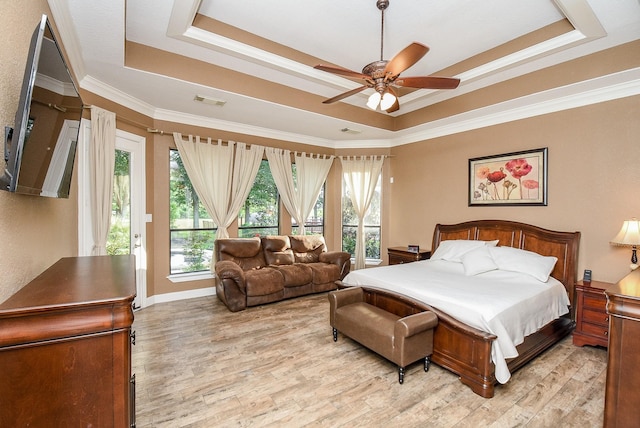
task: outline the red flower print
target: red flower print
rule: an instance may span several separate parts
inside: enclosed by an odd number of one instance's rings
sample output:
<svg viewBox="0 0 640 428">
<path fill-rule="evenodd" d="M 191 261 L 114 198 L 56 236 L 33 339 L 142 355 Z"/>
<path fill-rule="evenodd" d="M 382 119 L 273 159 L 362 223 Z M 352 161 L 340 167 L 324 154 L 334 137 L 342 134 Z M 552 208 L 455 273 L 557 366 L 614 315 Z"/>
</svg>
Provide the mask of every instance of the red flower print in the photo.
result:
<svg viewBox="0 0 640 428">
<path fill-rule="evenodd" d="M 496 201 L 500 199 L 497 188 L 496 183 L 502 180 L 506 177 L 506 175 L 503 171 L 503 168 L 500 168 L 500 170 L 491 172 L 487 176 L 487 180 L 493 184 L 493 197 Z"/>
<path fill-rule="evenodd" d="M 522 185 L 521 178 L 526 175 L 530 173 L 533 168 L 524 158 L 509 160 L 505 165 L 505 167 L 514 178 L 518 179 L 521 185 L 519 190 L 520 192 L 520 199 L 522 199 Z"/>
<path fill-rule="evenodd" d="M 513 177 L 519 179 L 524 176 L 528 174 L 532 170 L 532 166 L 526 161 L 526 159 L 521 158 L 519 159 L 515 159 L 508 161 L 505 165 L 505 167 Z"/>
<path fill-rule="evenodd" d="M 506 174 L 504 173 L 502 168 L 499 169 L 501 170 L 492 172 L 487 175 L 487 179 L 492 183 L 496 183 L 500 181 L 506 177 Z"/>
</svg>

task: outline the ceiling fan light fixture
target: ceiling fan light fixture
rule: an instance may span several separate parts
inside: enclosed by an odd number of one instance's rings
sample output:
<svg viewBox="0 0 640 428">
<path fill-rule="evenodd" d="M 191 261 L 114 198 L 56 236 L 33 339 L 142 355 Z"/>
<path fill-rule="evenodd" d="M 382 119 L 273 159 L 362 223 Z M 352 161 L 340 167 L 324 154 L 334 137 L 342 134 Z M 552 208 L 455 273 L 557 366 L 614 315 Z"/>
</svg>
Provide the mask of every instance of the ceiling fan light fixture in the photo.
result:
<svg viewBox="0 0 640 428">
<path fill-rule="evenodd" d="M 388 91 L 384 93 L 380 102 L 380 109 L 383 110 L 388 110 L 396 101 L 396 96 L 392 93 Z"/>
<path fill-rule="evenodd" d="M 375 91 L 369 98 L 366 104 L 367 106 L 373 110 L 376 110 L 382 98 L 382 96 L 379 92 Z"/>
<path fill-rule="evenodd" d="M 380 60 L 372 62 L 364 67 L 361 73 L 337 66 L 318 64 L 313 68 L 350 78 L 364 81 L 361 86 L 323 101 L 324 104 L 331 104 L 370 88 L 376 91 L 370 95 L 366 105 L 373 110 L 380 109 L 389 113 L 393 113 L 399 110 L 400 106 L 394 87 L 406 87 L 418 89 L 454 89 L 458 87 L 461 79 L 435 76 L 423 76 L 399 78 L 401 73 L 411 67 L 423 57 L 429 50 L 427 46 L 417 42 L 413 42 L 398 53 L 389 61 L 384 59 L 384 12 L 389 5 L 389 0 L 377 0 L 376 5 L 381 12 L 380 53 Z"/>
</svg>

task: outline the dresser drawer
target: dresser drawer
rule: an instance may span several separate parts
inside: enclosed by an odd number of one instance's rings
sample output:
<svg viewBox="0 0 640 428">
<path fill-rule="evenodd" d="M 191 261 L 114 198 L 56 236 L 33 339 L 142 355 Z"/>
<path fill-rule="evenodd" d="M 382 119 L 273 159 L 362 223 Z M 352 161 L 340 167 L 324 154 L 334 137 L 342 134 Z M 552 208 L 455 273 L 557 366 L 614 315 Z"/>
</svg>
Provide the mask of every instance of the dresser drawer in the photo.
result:
<svg viewBox="0 0 640 428">
<path fill-rule="evenodd" d="M 598 325 L 608 327 L 609 323 L 609 316 L 607 313 L 600 310 L 594 310 L 590 309 L 586 308 L 582 312 L 582 322 L 589 323 Z"/>
</svg>

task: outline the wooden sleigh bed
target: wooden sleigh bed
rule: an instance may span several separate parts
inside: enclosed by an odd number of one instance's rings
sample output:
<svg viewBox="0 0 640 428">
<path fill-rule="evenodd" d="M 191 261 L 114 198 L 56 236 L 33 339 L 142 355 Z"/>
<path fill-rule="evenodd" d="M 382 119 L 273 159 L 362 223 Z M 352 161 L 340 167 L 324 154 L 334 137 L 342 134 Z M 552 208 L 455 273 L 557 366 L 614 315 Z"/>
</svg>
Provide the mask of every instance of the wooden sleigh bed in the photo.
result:
<svg viewBox="0 0 640 428">
<path fill-rule="evenodd" d="M 438 315 L 439 323 L 435 329 L 434 336 L 432 362 L 459 375 L 461 382 L 467 385 L 477 394 L 486 398 L 493 397 L 496 383 L 495 367 L 491 359 L 491 350 L 495 335 L 464 324 L 445 313 L 422 302 L 394 292 L 364 286 L 365 298 L 367 302 L 402 317 L 429 309 Z M 432 250 L 436 250 L 441 241 L 462 239 L 467 240 L 499 241 L 498 246 L 508 246 L 534 252 L 544 256 L 555 256 L 558 260 L 550 274 L 564 285 L 573 309 L 580 232 L 562 232 L 549 230 L 522 223 L 499 220 L 479 220 L 449 225 L 436 224 L 433 237 Z M 507 360 L 508 369 L 512 373 L 556 343 L 572 331 L 575 325 L 572 308 L 568 314 L 551 322 L 525 338 L 524 342 L 517 346 L 518 356 Z"/>
</svg>

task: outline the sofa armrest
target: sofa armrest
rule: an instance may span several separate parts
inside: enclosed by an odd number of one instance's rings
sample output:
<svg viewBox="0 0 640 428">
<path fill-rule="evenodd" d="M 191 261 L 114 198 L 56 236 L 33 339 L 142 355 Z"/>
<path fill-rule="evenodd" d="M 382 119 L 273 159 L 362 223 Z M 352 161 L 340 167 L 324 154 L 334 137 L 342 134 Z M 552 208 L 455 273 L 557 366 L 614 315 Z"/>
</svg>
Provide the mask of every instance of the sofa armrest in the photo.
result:
<svg viewBox="0 0 640 428">
<path fill-rule="evenodd" d="M 341 271 L 340 275 L 340 279 L 342 279 L 349 273 L 351 264 L 350 262 L 351 256 L 348 252 L 336 251 L 330 251 L 321 253 L 320 252 L 319 259 L 320 262 L 328 263 L 337 265 Z"/>
<path fill-rule="evenodd" d="M 410 337 L 427 330 L 432 329 L 438 324 L 438 318 L 432 311 L 425 311 L 402 318 L 397 321 L 394 328 L 394 333 L 395 337 Z"/>
<path fill-rule="evenodd" d="M 237 284 L 238 288 L 244 291 L 245 289 L 245 276 L 244 272 L 240 266 L 234 262 L 227 260 L 225 261 L 219 261 L 215 263 L 215 271 L 216 277 L 221 280 L 230 279 Z"/>
</svg>

